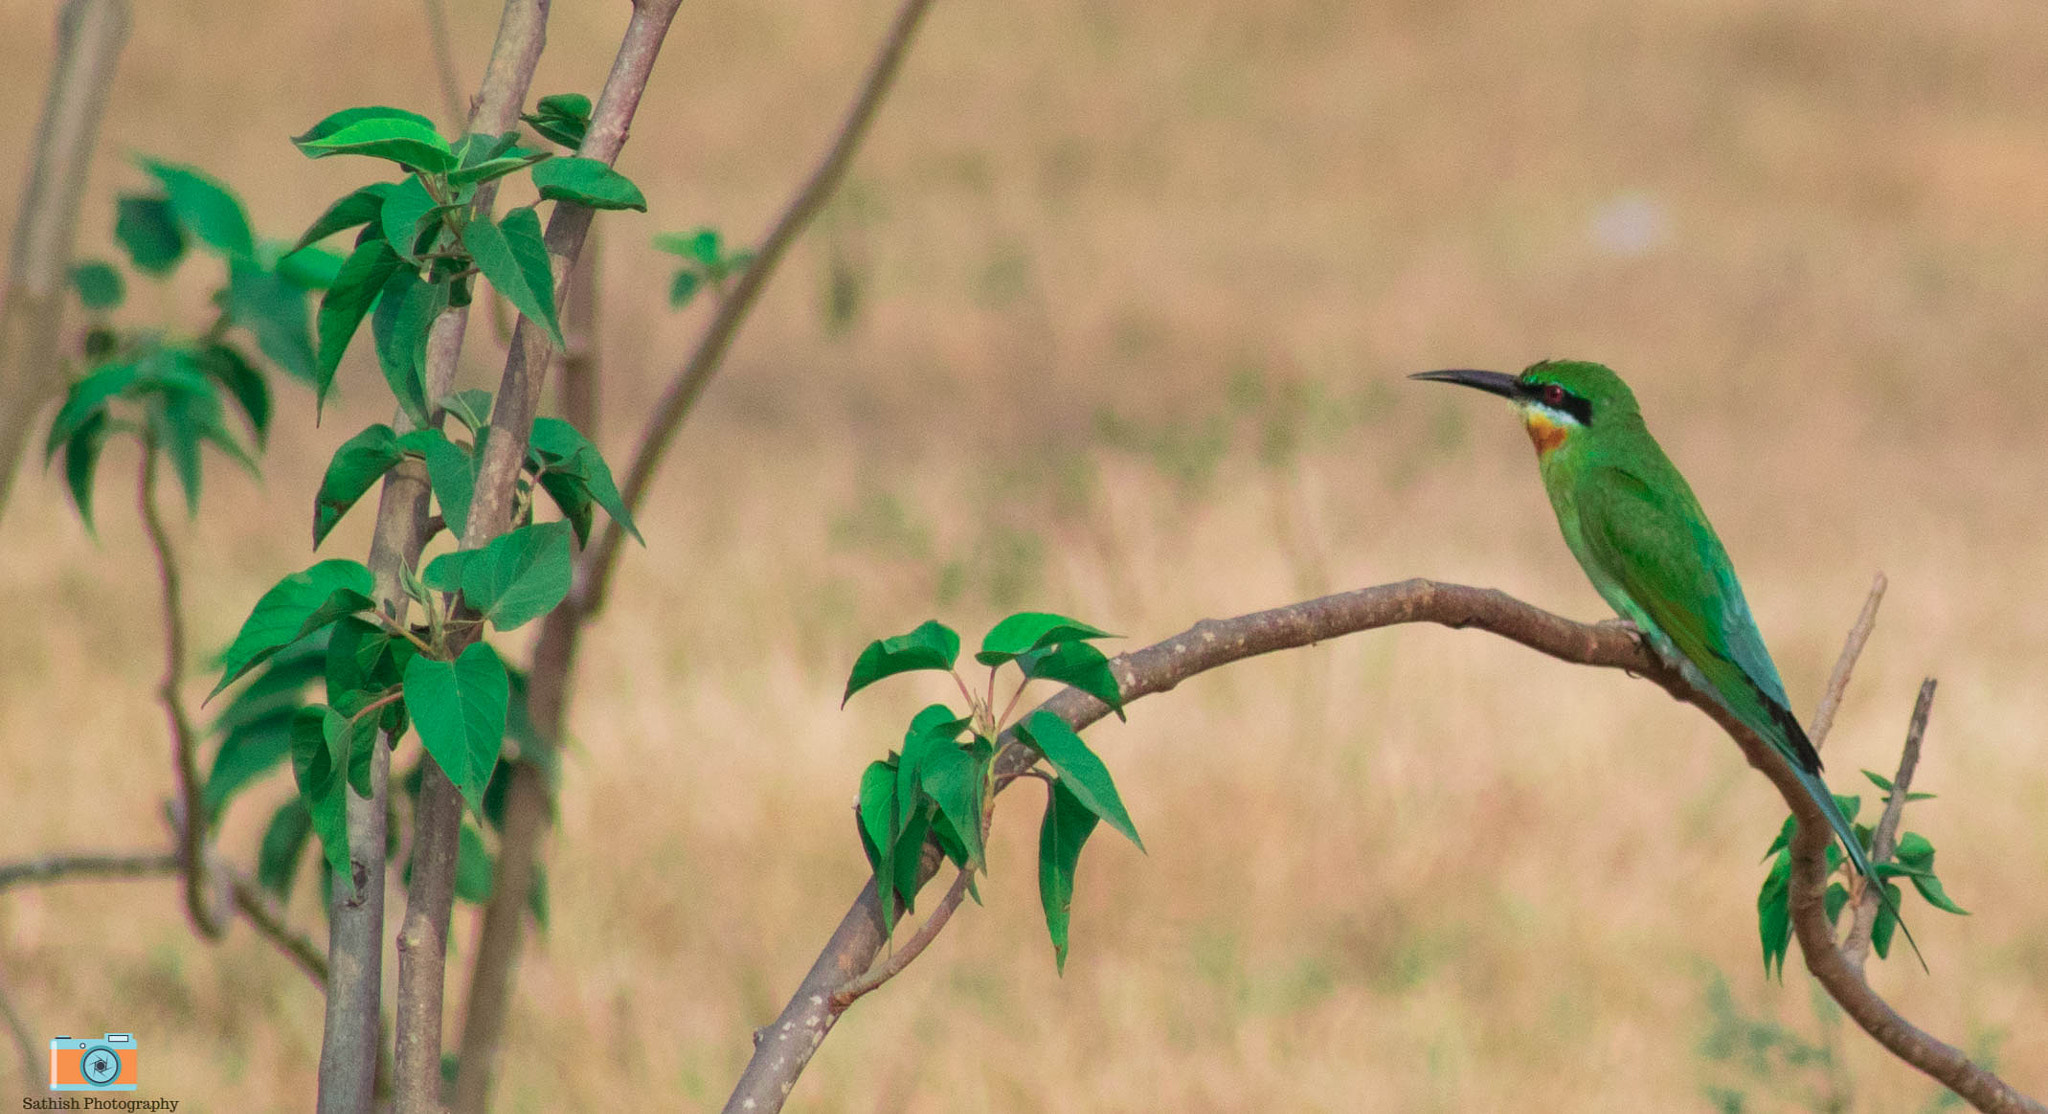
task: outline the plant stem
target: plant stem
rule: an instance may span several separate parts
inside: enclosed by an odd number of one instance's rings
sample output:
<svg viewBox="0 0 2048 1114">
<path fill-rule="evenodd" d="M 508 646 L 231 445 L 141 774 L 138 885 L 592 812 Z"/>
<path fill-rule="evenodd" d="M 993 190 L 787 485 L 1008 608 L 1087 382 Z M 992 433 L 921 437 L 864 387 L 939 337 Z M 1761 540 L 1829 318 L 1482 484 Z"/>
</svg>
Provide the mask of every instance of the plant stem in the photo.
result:
<svg viewBox="0 0 2048 1114">
<path fill-rule="evenodd" d="M 171 734 L 173 772 L 177 790 L 179 852 L 187 911 L 199 935 L 210 940 L 220 939 L 226 928 L 208 884 L 205 847 L 208 823 L 196 758 L 197 734 L 184 707 L 181 694 L 185 646 L 180 573 L 176 551 L 155 507 L 158 454 L 152 438 L 144 435 L 138 494 L 139 511 L 159 570 L 166 664 L 157 695 L 165 710 Z"/>
</svg>

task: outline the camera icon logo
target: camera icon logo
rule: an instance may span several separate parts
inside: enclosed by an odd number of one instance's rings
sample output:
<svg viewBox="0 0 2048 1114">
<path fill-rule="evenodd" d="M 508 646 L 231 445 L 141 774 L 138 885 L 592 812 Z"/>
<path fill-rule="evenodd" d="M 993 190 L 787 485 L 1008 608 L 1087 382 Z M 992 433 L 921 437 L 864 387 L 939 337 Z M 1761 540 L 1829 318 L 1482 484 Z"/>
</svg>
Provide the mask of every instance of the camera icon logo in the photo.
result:
<svg viewBox="0 0 2048 1114">
<path fill-rule="evenodd" d="M 60 1035 L 50 1041 L 51 1066 L 50 1091 L 83 1090 L 103 1091 L 136 1090 L 137 1044 L 134 1035 L 126 1033 L 109 1033 L 100 1038 L 75 1038 Z"/>
</svg>

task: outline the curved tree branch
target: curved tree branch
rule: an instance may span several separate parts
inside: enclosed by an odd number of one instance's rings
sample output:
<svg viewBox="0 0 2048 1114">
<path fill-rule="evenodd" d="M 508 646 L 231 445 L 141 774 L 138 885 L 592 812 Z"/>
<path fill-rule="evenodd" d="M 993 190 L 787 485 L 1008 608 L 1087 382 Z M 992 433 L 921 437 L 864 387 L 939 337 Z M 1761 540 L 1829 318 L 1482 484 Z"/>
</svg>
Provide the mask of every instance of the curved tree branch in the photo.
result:
<svg viewBox="0 0 2048 1114">
<path fill-rule="evenodd" d="M 1660 661 L 1621 625 L 1576 623 L 1495 591 L 1417 579 L 1352 591 L 1226 620 L 1205 620 L 1176 636 L 1112 660 L 1126 702 L 1171 689 L 1198 673 L 1260 654 L 1311 644 L 1359 631 L 1418 621 L 1488 631 L 1565 662 L 1627 671 L 1659 685 L 1678 700 L 1703 710 L 1732 737 L 1752 765 L 1769 776 L 1800 821 L 1793 849 L 1791 913 L 1809 970 L 1849 1016 L 1890 1052 L 1949 1087 L 1981 1111 L 2045 1113 L 2046 1109 L 1968 1057 L 1906 1021 L 1873 991 L 1836 945 L 1824 901 L 1826 847 L 1832 837 L 1824 818 L 1775 751 Z M 875 887 L 871 877 L 781 1014 L 758 1034 L 754 1054 L 724 1108 L 731 1114 L 780 1110 L 795 1082 L 839 1016 L 831 1001 L 834 991 L 870 967 L 885 941 Z M 1108 714 L 1106 705 L 1070 687 L 1040 705 L 1079 729 Z M 996 771 L 998 791 L 1037 760 L 1028 745 L 1005 747 Z M 927 844 L 922 877 L 935 873 L 941 857 Z"/>
</svg>

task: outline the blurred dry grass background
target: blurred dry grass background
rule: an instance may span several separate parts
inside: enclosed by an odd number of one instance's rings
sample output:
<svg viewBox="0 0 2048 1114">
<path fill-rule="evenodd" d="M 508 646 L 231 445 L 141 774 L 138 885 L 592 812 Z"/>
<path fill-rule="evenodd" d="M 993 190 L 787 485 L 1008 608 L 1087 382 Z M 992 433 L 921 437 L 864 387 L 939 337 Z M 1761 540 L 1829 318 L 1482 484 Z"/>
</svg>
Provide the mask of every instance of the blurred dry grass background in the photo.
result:
<svg viewBox="0 0 2048 1114">
<path fill-rule="evenodd" d="M 2048 1091 L 2048 698 L 2048 510 L 2039 355 L 2048 337 L 2048 8 L 2005 0 L 1263 2 L 939 4 L 847 188 L 777 279 L 661 483 L 585 664 L 552 867 L 554 926 L 525 957 L 501 1108 L 712 1107 L 862 879 L 847 808 L 857 773 L 939 689 L 899 680 L 837 711 L 842 674 L 864 641 L 939 613 L 968 631 L 1020 604 L 1067 611 L 1149 643 L 1196 620 L 1418 574 L 1490 585 L 1580 618 L 1604 613 L 1557 538 L 1520 433 L 1498 404 L 1400 380 L 1410 370 L 1590 356 L 1620 368 L 1726 538 L 1797 703 L 1809 710 L 1875 568 L 1893 588 L 1827 753 L 1838 790 L 1892 764 L 1919 676 L 1943 679 L 1911 826 L 1932 836 L 1965 920 L 1911 908 L 1933 977 L 1894 961 L 1875 977 L 1907 1014 Z M 1815 1012 L 1796 962 L 1783 988 L 1760 977 L 1752 901 L 1781 805 L 1707 721 L 1627 678 L 1565 667 L 1481 635 L 1418 629 L 1375 633 L 1206 676 L 1094 732 L 1152 852 L 1104 838 L 1082 867 L 1068 974 L 1054 977 L 1031 872 L 1037 802 L 1026 788 L 1000 810 L 986 895 L 905 978 L 849 1014 L 798 1087 L 798 1110 L 1804 1109 L 1826 1097 L 1814 1068 L 1759 1076 L 1726 1050 L 1726 1009 L 1836 1045 L 1834 1096 L 1858 1112 L 1932 1109 L 1937 1088 Z M 707 223 L 757 237 L 835 121 L 890 7 L 697 0 L 681 16 L 620 167 L 645 186 L 653 211 L 604 221 L 605 445 L 616 463 L 704 317 L 666 312 L 652 232 Z M 0 535 L 0 608 L 13 630 L 0 672 L 1 855 L 157 842 L 167 786 L 151 584 L 128 491 L 129 455 L 104 463 L 100 544 L 87 539 L 51 477 L 23 477 Z M 213 169 L 243 191 L 263 234 L 289 236 L 369 168 L 298 159 L 283 137 L 350 103 L 438 104 L 417 3 L 291 4 L 140 3 L 85 209 L 84 250 L 106 253 L 113 193 L 141 184 L 121 153 L 141 150 Z M 0 969 L 43 1033 L 134 1029 L 147 1049 L 147 1086 L 201 1110 L 302 1109 L 312 1094 L 321 1013 L 306 981 L 242 926 L 217 949 L 192 939 L 167 881 L 20 890 L 0 901 Z M 215 467 L 205 511 L 185 528 L 197 644 L 217 647 L 272 578 L 305 564 L 309 495 L 332 447 L 387 409 L 365 353 L 353 354 L 324 427 L 290 387 L 261 485 Z M 18 183 L 48 54 L 48 4 L 0 7 L 0 63 L 16 110 L 0 118 L 0 182 Z M 558 5 L 537 94 L 599 85 L 624 5 Z M 465 85 L 480 69 L 496 6 L 452 4 Z M 283 777 L 235 807 L 223 844 L 247 856 Z M 141 294 L 139 313 L 190 311 L 196 286 Z M 359 511 L 324 552 L 361 555 L 370 518 Z M 466 374 L 494 382 L 496 349 L 475 330 Z M 475 923 L 461 914 L 453 948 L 465 968 Z M 318 926 L 311 885 L 293 911 Z"/>
</svg>

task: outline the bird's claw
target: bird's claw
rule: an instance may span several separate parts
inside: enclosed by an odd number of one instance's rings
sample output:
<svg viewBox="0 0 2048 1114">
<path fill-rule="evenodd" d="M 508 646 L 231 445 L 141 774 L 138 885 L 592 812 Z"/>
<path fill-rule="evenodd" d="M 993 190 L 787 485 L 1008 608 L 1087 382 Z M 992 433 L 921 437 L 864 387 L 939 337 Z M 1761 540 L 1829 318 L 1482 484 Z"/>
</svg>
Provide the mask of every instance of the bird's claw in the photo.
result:
<svg viewBox="0 0 2048 1114">
<path fill-rule="evenodd" d="M 1642 632 L 1631 619 L 1616 617 L 1600 621 L 1596 625 L 1602 628 L 1616 629 L 1638 640 L 1642 639 Z"/>
</svg>

